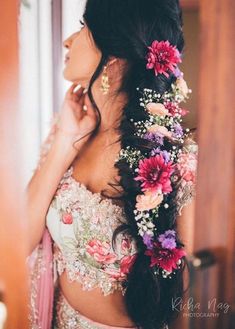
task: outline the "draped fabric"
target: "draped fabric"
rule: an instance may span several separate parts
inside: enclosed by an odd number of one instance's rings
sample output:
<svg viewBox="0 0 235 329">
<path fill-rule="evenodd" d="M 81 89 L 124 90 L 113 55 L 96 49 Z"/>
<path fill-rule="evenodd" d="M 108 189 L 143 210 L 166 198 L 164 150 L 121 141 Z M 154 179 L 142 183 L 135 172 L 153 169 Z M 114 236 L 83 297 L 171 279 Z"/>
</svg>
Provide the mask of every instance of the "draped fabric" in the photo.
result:
<svg viewBox="0 0 235 329">
<path fill-rule="evenodd" d="M 53 312 L 54 286 L 55 279 L 53 264 L 52 239 L 47 229 L 45 229 L 43 235 L 42 240 L 34 250 L 27 260 L 27 264 L 29 268 L 30 274 L 30 289 L 29 308 L 29 312 L 30 328 L 35 329 L 50 329 L 52 324 Z"/>
</svg>

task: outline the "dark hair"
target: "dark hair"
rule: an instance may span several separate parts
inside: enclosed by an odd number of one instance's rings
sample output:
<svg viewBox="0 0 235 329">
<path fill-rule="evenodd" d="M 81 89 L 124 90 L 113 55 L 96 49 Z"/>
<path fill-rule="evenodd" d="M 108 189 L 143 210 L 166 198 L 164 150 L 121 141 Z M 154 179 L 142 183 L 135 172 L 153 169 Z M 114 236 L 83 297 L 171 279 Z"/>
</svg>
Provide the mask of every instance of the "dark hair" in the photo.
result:
<svg viewBox="0 0 235 329">
<path fill-rule="evenodd" d="M 91 90 L 92 85 L 102 72 L 104 66 L 111 56 L 126 60 L 127 68 L 120 87 L 118 93 L 124 92 L 129 98 L 123 109 L 121 121 L 119 126 L 121 147 L 132 146 L 143 152 L 152 148 L 151 142 L 136 136 L 134 123 L 147 118 L 145 112 L 139 103 L 140 94 L 136 88 L 150 88 L 162 94 L 169 89 L 176 78 L 172 73 L 168 78 L 163 75 L 155 76 L 153 70 L 146 70 L 146 53 L 153 40 L 167 40 L 182 53 L 184 42 L 182 27 L 182 13 L 178 0 L 87 0 L 83 17 L 91 33 L 96 45 L 102 53 L 100 62 L 90 81 L 88 92 L 91 101 L 99 116 L 95 132 L 100 125 L 101 115 L 93 97 Z M 149 265 L 150 261 L 149 257 L 144 254 L 146 248 L 139 234 L 133 212 L 136 204 L 136 197 L 140 192 L 139 184 L 133 179 L 133 173 L 126 162 L 119 160 L 115 165 L 121 178 L 119 184 L 124 191 L 118 198 L 123 201 L 127 224 L 120 225 L 113 234 L 113 243 L 117 234 L 126 230 L 135 239 L 138 249 L 138 255 L 128 277 L 125 299 L 128 314 L 138 327 L 145 329 L 152 329 L 163 328 L 165 324 L 169 324 L 178 313 L 172 309 L 172 299 L 183 296 L 183 270 L 185 266 L 185 259 L 181 268 L 170 278 L 164 278 L 160 275 L 154 275 Z M 167 210 L 161 206 L 159 210 L 158 227 L 159 232 L 169 229 L 176 228 L 176 218 L 175 191 L 168 196 L 167 202 L 170 206 Z M 178 237 L 177 242 L 183 246 Z M 115 188 L 119 183 L 111 185 Z M 134 119 L 134 122 L 130 122 L 130 118 Z"/>
</svg>

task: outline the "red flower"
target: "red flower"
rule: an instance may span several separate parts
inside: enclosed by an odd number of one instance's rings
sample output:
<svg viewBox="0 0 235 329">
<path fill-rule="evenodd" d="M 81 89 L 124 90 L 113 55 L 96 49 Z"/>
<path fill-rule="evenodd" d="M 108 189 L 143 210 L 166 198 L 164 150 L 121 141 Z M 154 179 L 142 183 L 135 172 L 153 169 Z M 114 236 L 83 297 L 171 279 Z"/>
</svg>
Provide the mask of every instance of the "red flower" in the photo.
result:
<svg viewBox="0 0 235 329">
<path fill-rule="evenodd" d="M 179 107 L 177 103 L 166 101 L 168 102 L 164 102 L 164 105 L 165 107 L 168 111 L 169 115 L 174 117 L 177 114 L 181 114 L 179 115 L 184 116 L 189 113 L 189 111 L 185 109 Z"/>
<path fill-rule="evenodd" d="M 146 56 L 146 58 L 148 62 L 146 66 L 147 69 L 154 69 L 156 77 L 159 74 L 163 74 L 167 77 L 169 77 L 169 75 L 166 71 L 170 71 L 174 72 L 177 65 L 177 63 L 181 62 L 180 54 L 176 46 L 172 46 L 169 42 L 170 41 L 161 41 L 159 42 L 156 40 L 152 42 L 152 44 L 148 49 L 150 50 Z"/>
<path fill-rule="evenodd" d="M 154 242 L 154 246 L 152 250 L 146 250 L 144 254 L 151 257 L 151 262 L 150 266 L 152 267 L 152 266 L 156 265 L 166 271 L 171 273 L 173 270 L 178 268 L 177 263 L 182 257 L 186 255 L 186 251 L 181 248 L 167 249 L 162 248 L 160 243 L 158 242 Z"/>
<path fill-rule="evenodd" d="M 174 166 L 172 162 L 165 163 L 164 158 L 161 154 L 153 157 L 147 158 L 139 161 L 139 167 L 138 176 L 134 179 L 142 181 L 141 187 L 143 191 L 149 190 L 153 192 L 158 191 L 164 193 L 168 193 L 172 191 L 171 180 L 170 182 L 170 177 L 174 171 Z"/>
</svg>

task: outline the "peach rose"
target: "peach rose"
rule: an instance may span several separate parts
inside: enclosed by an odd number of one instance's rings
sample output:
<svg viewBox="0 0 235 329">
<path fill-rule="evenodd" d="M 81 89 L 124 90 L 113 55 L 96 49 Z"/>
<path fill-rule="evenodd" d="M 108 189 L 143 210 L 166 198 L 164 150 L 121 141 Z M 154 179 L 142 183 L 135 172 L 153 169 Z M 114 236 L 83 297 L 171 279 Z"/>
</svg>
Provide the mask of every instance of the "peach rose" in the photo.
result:
<svg viewBox="0 0 235 329">
<path fill-rule="evenodd" d="M 159 133 L 169 138 L 172 138 L 172 134 L 166 127 L 158 125 L 159 124 L 156 124 L 152 125 L 152 126 L 148 128 L 148 132 L 157 133 Z"/>
<path fill-rule="evenodd" d="M 137 195 L 136 200 L 137 201 L 136 208 L 140 211 L 149 210 L 154 208 L 162 202 L 163 198 L 163 194 L 159 193 L 153 193 L 149 191 L 145 191 L 145 193 L 141 195 Z"/>
<path fill-rule="evenodd" d="M 148 111 L 152 114 L 163 116 L 168 115 L 169 113 L 168 111 L 162 103 L 148 103 L 146 107 L 147 107 Z"/>
<path fill-rule="evenodd" d="M 116 261 L 116 256 L 117 255 L 110 253 L 110 244 L 107 242 L 102 242 L 99 240 L 94 239 L 90 241 L 89 242 L 86 249 L 89 254 L 94 257 L 95 260 L 102 263 L 112 264 L 113 263 Z"/>
</svg>

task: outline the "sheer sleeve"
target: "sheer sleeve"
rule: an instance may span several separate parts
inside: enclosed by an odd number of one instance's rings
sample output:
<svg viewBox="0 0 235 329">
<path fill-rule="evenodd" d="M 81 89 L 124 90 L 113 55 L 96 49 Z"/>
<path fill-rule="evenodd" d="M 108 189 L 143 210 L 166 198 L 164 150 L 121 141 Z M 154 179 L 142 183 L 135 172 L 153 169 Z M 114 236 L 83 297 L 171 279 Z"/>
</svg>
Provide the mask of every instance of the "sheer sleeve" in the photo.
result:
<svg viewBox="0 0 235 329">
<path fill-rule="evenodd" d="M 198 145 L 192 138 L 188 138 L 184 144 L 182 151 L 180 157 L 179 155 L 180 160 L 177 168 L 181 177 L 180 181 L 178 183 L 178 188 L 176 197 L 176 201 L 177 215 L 181 215 L 181 212 L 184 206 L 188 205 L 192 201 L 196 195 L 196 188 L 198 156 Z"/>
</svg>

